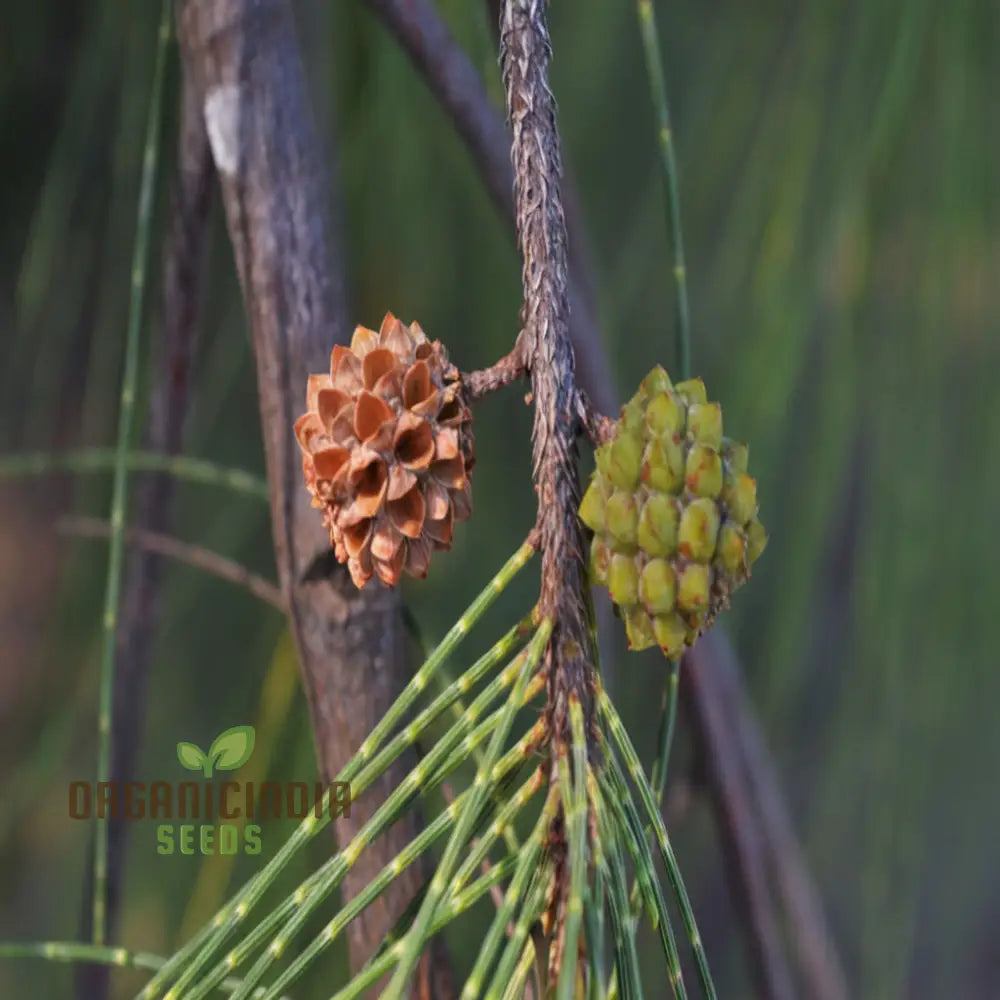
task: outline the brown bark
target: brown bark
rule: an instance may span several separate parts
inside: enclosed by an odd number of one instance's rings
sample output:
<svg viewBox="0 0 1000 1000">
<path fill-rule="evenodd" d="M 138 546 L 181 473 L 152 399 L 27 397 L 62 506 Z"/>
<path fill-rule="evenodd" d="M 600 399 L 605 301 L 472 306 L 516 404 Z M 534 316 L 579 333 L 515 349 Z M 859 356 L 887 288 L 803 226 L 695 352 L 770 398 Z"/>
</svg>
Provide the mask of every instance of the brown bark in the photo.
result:
<svg viewBox="0 0 1000 1000">
<path fill-rule="evenodd" d="M 501 34 L 500 58 L 513 137 L 514 196 L 524 299 L 521 317 L 520 351 L 530 373 L 534 400 L 533 473 L 538 499 L 541 564 L 540 613 L 554 622 L 549 652 L 549 724 L 556 743 L 570 742 L 568 698 L 576 696 L 590 719 L 593 663 L 585 551 L 577 510 L 580 502 L 576 440 L 578 417 L 574 348 L 569 335 L 568 243 L 561 199 L 561 159 L 554 101 L 548 83 L 548 65 L 551 52 L 543 5 L 535 0 L 510 0 L 504 6 Z"/>
<path fill-rule="evenodd" d="M 345 571 L 326 557 L 330 543 L 302 482 L 301 462 L 291 426 L 304 407 L 306 374 L 326 369 L 332 344 L 345 341 L 349 330 L 345 299 L 327 220 L 329 200 L 325 170 L 310 112 L 291 10 L 286 0 L 182 0 L 178 7 L 179 36 L 185 61 L 197 84 L 223 192 L 228 226 L 253 336 L 277 568 L 298 653 L 322 775 L 333 777 L 392 703 L 407 674 L 405 643 L 399 620 L 398 597 L 374 582 L 359 592 Z M 350 954 L 354 968 L 370 955 L 421 883 L 420 866 L 412 866 L 347 929 Z M 351 898 L 416 834 L 419 818 L 411 813 L 365 852 L 344 883 L 344 898 Z M 411 756 L 400 760 L 335 825 L 341 845 L 357 832 L 415 762 Z M 433 997 L 452 995 L 446 962 L 439 953 L 433 963 Z"/>
<path fill-rule="evenodd" d="M 545 658 L 547 674 L 546 728 L 550 742 L 550 785 L 559 781 L 559 765 L 572 741 L 570 708 L 579 702 L 588 733 L 592 724 L 596 653 L 591 639 L 592 613 L 581 524 L 577 514 L 580 498 L 576 443 L 579 417 L 574 350 L 569 331 L 569 280 L 568 241 L 561 197 L 561 155 L 554 100 L 547 80 L 551 51 L 543 3 L 538 0 L 508 0 L 504 3 L 500 34 L 500 60 L 512 135 L 515 217 L 522 262 L 523 302 L 518 350 L 530 373 L 534 403 L 533 448 L 533 477 L 538 498 L 538 528 L 541 559 L 540 614 L 554 623 Z M 560 814 L 555 819 L 548 844 L 555 868 L 555 890 L 550 901 L 554 942 L 548 957 L 550 975 L 555 982 L 561 966 L 568 883 L 562 826 L 565 818 Z"/>
</svg>

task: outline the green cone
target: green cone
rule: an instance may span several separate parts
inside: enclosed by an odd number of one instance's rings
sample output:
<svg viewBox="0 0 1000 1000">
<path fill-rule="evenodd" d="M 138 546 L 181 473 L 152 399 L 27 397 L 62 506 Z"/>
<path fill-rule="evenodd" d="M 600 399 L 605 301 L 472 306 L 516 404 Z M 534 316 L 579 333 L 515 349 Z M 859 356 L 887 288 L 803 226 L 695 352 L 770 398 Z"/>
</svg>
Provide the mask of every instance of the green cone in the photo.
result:
<svg viewBox="0 0 1000 1000">
<path fill-rule="evenodd" d="M 757 516 L 757 485 L 748 472 L 748 445 L 723 436 L 722 408 L 709 400 L 701 378 L 672 385 L 667 372 L 658 365 L 644 378 L 636 395 L 623 407 L 612 438 L 596 450 L 594 473 L 580 505 L 580 518 L 593 532 L 590 573 L 593 581 L 607 587 L 626 628 L 630 648 L 640 650 L 657 644 L 668 658 L 679 657 L 730 603 L 732 593 L 749 577 L 751 567 L 767 545 L 767 533 Z"/>
</svg>

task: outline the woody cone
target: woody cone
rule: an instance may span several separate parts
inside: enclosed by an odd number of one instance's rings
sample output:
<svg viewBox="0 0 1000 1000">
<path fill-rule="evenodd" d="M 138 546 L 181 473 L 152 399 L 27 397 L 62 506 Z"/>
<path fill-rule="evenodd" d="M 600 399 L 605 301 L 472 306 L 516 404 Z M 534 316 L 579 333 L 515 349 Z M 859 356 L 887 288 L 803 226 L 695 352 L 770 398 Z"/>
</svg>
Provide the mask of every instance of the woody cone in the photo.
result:
<svg viewBox="0 0 1000 1000">
<path fill-rule="evenodd" d="M 430 341 L 416 321 L 407 327 L 389 312 L 377 332 L 358 325 L 348 348 L 337 345 L 331 355 L 330 372 L 308 376 L 307 411 L 295 422 L 295 433 L 302 452 L 304 479 L 315 506 L 321 509 L 337 559 L 346 564 L 357 588 L 363 587 L 374 574 L 390 588 L 397 584 L 403 572 L 425 578 L 433 551 L 450 549 L 454 524 L 471 516 L 471 473 L 474 457 L 471 413 L 463 396 L 460 376 L 439 341 Z"/>
</svg>

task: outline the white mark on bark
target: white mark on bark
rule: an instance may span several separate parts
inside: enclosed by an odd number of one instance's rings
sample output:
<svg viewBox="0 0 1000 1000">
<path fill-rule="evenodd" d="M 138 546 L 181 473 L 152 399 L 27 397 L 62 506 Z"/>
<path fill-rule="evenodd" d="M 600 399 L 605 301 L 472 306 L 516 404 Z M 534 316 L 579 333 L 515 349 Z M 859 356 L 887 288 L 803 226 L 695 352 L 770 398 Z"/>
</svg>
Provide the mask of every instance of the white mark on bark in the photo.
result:
<svg viewBox="0 0 1000 1000">
<path fill-rule="evenodd" d="M 221 173 L 227 175 L 236 175 L 239 163 L 239 134 L 240 90 L 236 84 L 226 83 L 211 89 L 206 97 L 204 109 L 206 128 L 216 166 Z"/>
</svg>

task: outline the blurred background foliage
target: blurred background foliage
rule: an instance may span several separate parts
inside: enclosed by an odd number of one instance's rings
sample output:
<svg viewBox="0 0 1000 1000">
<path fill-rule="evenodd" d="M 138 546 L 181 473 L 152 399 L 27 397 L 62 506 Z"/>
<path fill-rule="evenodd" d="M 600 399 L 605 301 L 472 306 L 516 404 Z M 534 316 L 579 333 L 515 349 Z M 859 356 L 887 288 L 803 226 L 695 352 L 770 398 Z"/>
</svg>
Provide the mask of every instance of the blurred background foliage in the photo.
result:
<svg viewBox="0 0 1000 1000">
<path fill-rule="evenodd" d="M 749 441 L 771 547 L 726 619 L 858 998 L 1000 996 L 1000 877 L 995 834 L 1000 817 L 993 767 L 1000 751 L 997 503 L 1000 499 L 1000 185 L 1000 142 L 993 126 L 1000 60 L 998 7 L 982 0 L 658 4 L 677 141 L 694 329 L 694 367 L 723 405 L 728 433 Z M 35 0 L 0 12 L 0 447 L 3 452 L 107 445 L 114 441 L 137 190 L 158 5 L 109 0 L 86 4 Z M 296 4 L 315 102 L 337 182 L 344 258 L 355 321 L 376 326 L 387 308 L 443 339 L 463 370 L 485 366 L 512 344 L 519 304 L 519 266 L 506 221 L 499 218 L 451 126 L 397 47 L 359 2 Z M 0 939 L 75 938 L 89 831 L 66 817 L 66 782 L 94 774 L 99 621 L 107 545 L 58 535 L 53 524 L 64 511 L 107 516 L 109 476 L 62 476 L 0 484 Z M 663 194 L 634 3 L 553 3 L 554 78 L 567 165 L 580 196 L 608 354 L 623 395 L 658 361 L 673 363 L 673 304 Z M 260 774 L 311 780 L 316 766 L 293 654 L 279 615 L 232 586 L 170 563 L 137 778 L 175 778 L 175 742 L 206 744 L 226 725 L 256 722 Z M 514 389 L 477 408 L 476 515 L 422 585 L 406 584 L 405 595 L 428 637 L 437 638 L 531 527 L 530 413 Z M 217 208 L 185 452 L 263 472 L 250 343 L 221 214 Z M 122 944 L 168 954 L 254 861 L 157 856 L 153 824 L 136 823 L 129 848 Z M 747 952 L 682 717 L 668 808 L 722 996 L 753 996 Z M 274 576 L 266 506 L 219 489 L 181 485 L 175 508 L 175 534 Z M 651 754 L 664 664 L 653 654 L 617 657 L 613 689 L 639 748 Z M 439 8 L 501 99 L 486 2 L 439 0 Z M 68 969 L 0 964 L 0 996 L 67 995 Z M 168 213 L 178 85 L 173 60 L 154 246 Z M 530 573 L 490 616 L 480 648 L 531 601 Z M 144 337 L 147 384 L 160 322 L 157 253 Z M 328 996 L 329 969 L 318 969 L 295 996 Z M 288 831 L 274 823 L 264 829 L 265 853 Z M 122 996 L 143 980 L 121 974 Z"/>
</svg>

